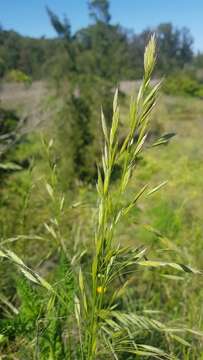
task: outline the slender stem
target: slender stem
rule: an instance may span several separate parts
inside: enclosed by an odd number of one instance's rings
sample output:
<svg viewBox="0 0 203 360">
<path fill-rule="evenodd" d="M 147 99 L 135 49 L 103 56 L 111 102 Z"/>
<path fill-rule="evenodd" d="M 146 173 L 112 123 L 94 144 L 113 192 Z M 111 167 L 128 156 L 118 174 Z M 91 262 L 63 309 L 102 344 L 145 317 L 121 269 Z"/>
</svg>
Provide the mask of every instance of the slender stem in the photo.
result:
<svg viewBox="0 0 203 360">
<path fill-rule="evenodd" d="M 98 332 L 98 314 L 103 305 L 103 295 L 104 287 L 102 281 L 102 274 L 99 274 L 101 266 L 105 258 L 106 252 L 106 232 L 107 232 L 105 224 L 106 222 L 106 217 L 108 217 L 107 210 L 108 199 L 109 189 L 109 183 L 108 181 L 107 189 L 106 193 L 101 201 L 103 201 L 102 213 L 101 216 L 102 220 L 100 225 L 98 228 L 96 236 L 96 241 L 95 246 L 96 246 L 95 253 L 93 260 L 95 264 L 95 268 L 92 274 L 92 306 L 90 328 L 87 356 L 87 360 L 94 360 L 96 355 L 97 344 Z M 97 292 L 100 285 L 101 287 L 101 293 Z M 109 169 L 109 177 L 111 174 L 111 166 Z M 97 245 L 100 244 L 99 248 Z M 100 275 L 100 278 L 97 276 Z"/>
</svg>

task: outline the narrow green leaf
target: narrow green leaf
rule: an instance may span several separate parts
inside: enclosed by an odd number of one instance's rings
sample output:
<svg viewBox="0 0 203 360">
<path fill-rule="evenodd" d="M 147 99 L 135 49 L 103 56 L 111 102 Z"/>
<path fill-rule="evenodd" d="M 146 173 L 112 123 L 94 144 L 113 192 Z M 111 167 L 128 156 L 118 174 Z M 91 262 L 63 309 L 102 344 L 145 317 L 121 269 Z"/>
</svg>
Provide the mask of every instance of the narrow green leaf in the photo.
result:
<svg viewBox="0 0 203 360">
<path fill-rule="evenodd" d="M 139 261 L 138 264 L 142 266 L 151 267 L 171 267 L 177 270 L 190 273 L 198 274 L 202 274 L 202 272 L 193 268 L 189 266 L 184 264 L 180 264 L 171 262 L 167 262 L 157 261 L 145 260 L 147 261 Z"/>
<path fill-rule="evenodd" d="M 102 128 L 105 139 L 108 144 L 108 132 L 106 123 L 105 118 L 102 107 L 101 110 L 101 116 Z"/>
<path fill-rule="evenodd" d="M 10 170 L 13 171 L 17 171 L 22 170 L 22 167 L 20 165 L 10 162 L 6 162 L 8 163 L 0 163 L 0 169 L 10 171 Z"/>
<path fill-rule="evenodd" d="M 79 270 L 79 284 L 81 292 L 85 291 L 84 290 L 84 285 L 83 276 L 81 268 Z"/>
<path fill-rule="evenodd" d="M 148 196 L 149 196 L 158 191 L 159 190 L 169 182 L 167 181 L 165 181 L 163 182 L 157 186 L 155 187 L 146 194 Z"/>
<path fill-rule="evenodd" d="M 53 200 L 54 194 L 54 192 L 52 186 L 48 183 L 46 183 L 46 188 L 48 193 Z"/>
<path fill-rule="evenodd" d="M 174 334 L 170 335 L 170 337 L 178 342 L 183 345 L 187 347 L 191 347 L 191 344 L 182 338 Z"/>
<path fill-rule="evenodd" d="M 118 87 L 115 91 L 113 103 L 113 111 L 115 114 L 118 104 Z"/>
</svg>

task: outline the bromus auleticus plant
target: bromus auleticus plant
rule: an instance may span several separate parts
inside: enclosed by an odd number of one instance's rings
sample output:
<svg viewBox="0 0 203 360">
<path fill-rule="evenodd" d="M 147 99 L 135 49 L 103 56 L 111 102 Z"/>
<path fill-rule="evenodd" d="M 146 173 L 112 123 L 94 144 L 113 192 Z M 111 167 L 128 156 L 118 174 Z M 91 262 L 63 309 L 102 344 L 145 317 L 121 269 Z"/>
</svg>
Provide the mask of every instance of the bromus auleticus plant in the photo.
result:
<svg viewBox="0 0 203 360">
<path fill-rule="evenodd" d="M 183 327 L 179 328 L 169 327 L 153 318 L 142 313 L 130 312 L 126 308 L 121 306 L 122 299 L 132 278 L 139 267 L 170 267 L 177 270 L 189 272 L 198 273 L 198 271 L 185 265 L 157 260 L 148 260 L 145 247 L 131 248 L 119 243 L 116 238 L 115 231 L 119 222 L 134 207 L 141 196 L 147 197 L 161 188 L 166 182 L 162 183 L 151 189 L 147 183 L 137 191 L 132 199 L 127 204 L 125 194 L 131 177 L 138 161 L 138 157 L 145 149 L 145 145 L 150 126 L 151 114 L 155 106 L 161 83 L 152 86 L 151 77 L 156 61 L 156 37 L 152 36 L 146 48 L 144 56 L 144 77 L 137 96 L 131 99 L 128 121 L 128 131 L 122 143 L 119 142 L 119 115 L 118 90 L 116 90 L 113 102 L 113 112 L 111 128 L 107 127 L 103 112 L 101 113 L 102 127 L 104 135 L 104 148 L 102 158 L 102 166 L 98 168 L 98 179 L 97 183 L 98 205 L 94 237 L 93 255 L 90 259 L 91 265 L 86 269 L 83 262 L 75 267 L 75 260 L 73 271 L 78 281 L 74 295 L 75 312 L 72 316 L 70 323 L 67 317 L 64 328 L 60 327 L 62 332 L 60 340 L 66 342 L 66 331 L 68 335 L 68 346 L 65 342 L 63 349 L 63 355 L 67 359 L 95 360 L 107 358 L 114 359 L 128 358 L 127 352 L 137 357 L 144 357 L 162 359 L 174 359 L 175 357 L 172 353 L 168 354 L 159 348 L 139 341 L 142 337 L 139 335 L 148 332 L 159 332 L 178 341 L 185 346 L 189 345 L 179 334 L 193 331 Z M 67 294 L 60 295 L 56 287 L 49 284 L 40 276 L 26 266 L 15 254 L 3 248 L 0 252 L 1 257 L 12 260 L 29 280 L 47 289 L 51 294 L 48 309 L 61 306 L 66 309 Z M 115 181 L 111 178 L 116 165 L 120 167 L 120 177 Z M 62 252 L 66 255 L 68 250 L 63 242 L 58 242 Z M 156 141 L 154 145 L 160 145 L 166 142 L 167 138 L 162 137 Z M 49 359 L 59 359 L 52 351 Z M 47 191 L 52 194 L 52 188 Z M 79 260 L 83 257 L 78 255 Z M 63 287 L 63 280 L 60 285 Z"/>
<path fill-rule="evenodd" d="M 81 348 L 85 359 L 91 360 L 99 358 L 109 354 L 117 360 L 119 353 L 128 352 L 142 356 L 154 356 L 158 358 L 171 357 L 159 349 L 143 344 L 136 344 L 136 334 L 137 330 L 152 329 L 159 331 L 166 331 L 170 335 L 170 330 L 160 323 L 142 316 L 122 312 L 118 310 L 118 300 L 126 288 L 133 270 L 135 271 L 137 266 L 149 266 L 153 267 L 168 266 L 181 270 L 196 271 L 177 264 L 146 260 L 146 248 L 127 248 L 115 240 L 115 229 L 118 223 L 135 205 L 140 197 L 144 195 L 149 196 L 163 186 L 165 182 L 150 190 L 147 183 L 137 192 L 129 203 L 125 204 L 124 196 L 131 176 L 137 163 L 138 155 L 143 151 L 149 129 L 151 113 L 155 106 L 160 87 L 160 82 L 151 88 L 151 77 L 156 60 L 156 44 L 155 39 L 153 35 L 146 48 L 144 56 L 144 77 L 138 93 L 137 98 L 132 98 L 130 106 L 128 133 L 120 147 L 119 142 L 119 115 L 118 90 L 116 90 L 113 102 L 113 116 L 111 126 L 108 130 L 103 112 L 101 116 L 104 138 L 104 149 L 102 159 L 102 169 L 98 168 L 98 176 L 97 189 L 99 201 L 98 210 L 98 219 L 95 234 L 95 250 L 92 262 L 91 275 L 91 288 L 90 293 L 85 290 L 85 283 L 81 270 L 79 276 L 79 281 L 81 293 L 81 305 L 86 328 L 85 335 L 85 342 L 82 338 Z M 121 167 L 121 175 L 115 185 L 112 181 L 112 173 L 116 164 Z M 121 286 L 118 285 L 118 279 L 121 279 Z M 171 332 L 176 331 L 171 328 Z"/>
</svg>

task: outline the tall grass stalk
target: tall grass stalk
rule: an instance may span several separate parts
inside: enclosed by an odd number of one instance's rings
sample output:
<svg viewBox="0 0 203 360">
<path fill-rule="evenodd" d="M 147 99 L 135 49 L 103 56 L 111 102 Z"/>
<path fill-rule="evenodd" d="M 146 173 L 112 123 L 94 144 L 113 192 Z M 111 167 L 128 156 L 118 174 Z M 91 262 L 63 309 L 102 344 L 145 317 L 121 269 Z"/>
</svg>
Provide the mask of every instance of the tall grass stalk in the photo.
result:
<svg viewBox="0 0 203 360">
<path fill-rule="evenodd" d="M 90 311 L 90 320 L 87 338 L 87 359 L 90 360 L 96 359 L 98 347 L 101 313 L 104 309 L 104 303 L 106 312 L 114 309 L 113 300 L 117 294 L 113 293 L 112 298 L 106 306 L 106 296 L 113 281 L 119 276 L 125 273 L 128 268 L 137 260 L 142 257 L 144 253 L 144 249 L 130 251 L 120 245 L 116 245 L 114 237 L 115 228 L 120 218 L 128 213 L 131 208 L 134 207 L 137 201 L 147 189 L 147 185 L 140 189 L 131 202 L 127 204 L 123 205 L 123 196 L 126 190 L 129 180 L 136 165 L 138 155 L 143 149 L 149 128 L 150 115 L 155 105 L 158 92 L 161 84 L 159 83 L 151 89 L 150 84 L 150 79 L 156 61 L 155 44 L 155 39 L 153 35 L 145 51 L 144 60 L 144 78 L 138 94 L 137 99 L 132 97 L 129 116 L 129 127 L 128 134 L 120 148 L 118 136 L 119 118 L 118 90 L 116 90 L 113 103 L 113 115 L 111 129 L 108 129 L 106 123 L 103 112 L 101 113 L 102 125 L 105 142 L 102 160 L 103 165 L 102 170 L 98 169 L 98 178 L 97 189 L 99 198 L 98 221 L 95 236 L 95 253 L 92 264 L 92 301 Z M 111 181 L 112 171 L 117 163 L 122 167 L 121 176 L 116 185 L 112 186 Z"/>
<path fill-rule="evenodd" d="M 180 270 L 186 270 L 182 265 L 171 263 L 165 263 L 158 261 L 147 261 L 145 255 L 146 248 L 137 248 L 133 249 L 127 248 L 117 242 L 115 238 L 115 229 L 120 219 L 127 214 L 136 204 L 139 198 L 144 195 L 149 196 L 160 189 L 166 182 L 160 184 L 152 189 L 148 189 L 147 183 L 137 192 L 129 203 L 125 204 L 125 193 L 130 179 L 137 164 L 138 156 L 143 151 L 150 125 L 151 114 L 155 106 L 161 83 L 157 83 L 153 88 L 150 81 L 156 60 L 156 38 L 152 36 L 146 48 L 144 56 L 144 76 L 137 97 L 132 97 L 130 108 L 128 133 L 120 147 L 119 144 L 119 117 L 118 90 L 116 90 L 113 102 L 113 114 L 111 128 L 108 130 L 103 112 L 101 114 L 102 125 L 104 136 L 104 147 L 102 159 L 102 169 L 98 168 L 98 175 L 97 190 L 99 199 L 97 224 L 95 234 L 95 248 L 91 271 L 91 296 L 85 288 L 82 271 L 80 271 L 79 278 L 84 314 L 86 318 L 85 326 L 87 326 L 85 340 L 82 345 L 85 356 L 84 358 L 88 360 L 98 359 L 101 351 L 108 354 L 110 351 L 116 360 L 119 352 L 128 352 L 143 356 L 154 356 L 158 358 L 168 358 L 169 356 L 160 350 L 151 346 L 136 343 L 135 330 L 138 326 L 142 329 L 151 328 L 160 331 L 167 330 L 164 326 L 153 323 L 149 319 L 133 314 L 124 313 L 118 310 L 118 298 L 124 293 L 129 281 L 129 276 L 139 265 L 156 267 L 161 266 L 170 266 Z M 116 184 L 112 182 L 112 172 L 117 164 L 121 169 L 121 175 Z M 122 280 L 122 285 L 118 285 L 118 279 Z M 189 271 L 193 270 L 186 267 Z"/>
</svg>

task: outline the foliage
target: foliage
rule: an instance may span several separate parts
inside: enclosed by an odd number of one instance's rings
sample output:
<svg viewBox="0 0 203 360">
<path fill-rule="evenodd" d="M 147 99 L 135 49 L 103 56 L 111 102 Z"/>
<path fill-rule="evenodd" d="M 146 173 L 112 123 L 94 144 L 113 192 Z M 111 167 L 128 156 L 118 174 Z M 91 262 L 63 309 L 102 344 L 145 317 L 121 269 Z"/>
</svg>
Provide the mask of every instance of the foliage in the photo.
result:
<svg viewBox="0 0 203 360">
<path fill-rule="evenodd" d="M 19 70 L 12 70 L 7 74 L 6 79 L 9 82 L 23 83 L 27 85 L 31 85 L 31 81 L 32 83 L 31 77 L 27 75 L 23 72 Z"/>
<path fill-rule="evenodd" d="M 6 154 L 9 150 L 11 144 L 15 141 L 16 135 L 17 130 L 20 124 L 20 119 L 16 112 L 12 110 L 8 110 L 1 107 L 0 108 L 0 177 L 2 173 L 2 172 L 7 171 L 18 170 L 21 168 L 16 164 L 11 163 L 13 162 L 6 163 L 2 161 L 6 159 Z"/>
<path fill-rule="evenodd" d="M 17 125 L 18 125 L 19 119 L 15 111 L 9 110 L 7 110 L 1 107 L 0 110 L 0 135 L 4 135 L 9 133 L 15 130 Z"/>
<path fill-rule="evenodd" d="M 3 346 L 2 350 L 9 353 L 12 351 L 9 347 L 15 340 L 16 346 L 15 352 L 24 359 L 24 358 L 31 359 L 33 353 L 40 357 L 40 359 L 46 359 L 53 356 L 59 359 L 66 355 L 65 343 L 61 336 L 66 336 L 66 331 L 68 334 L 68 329 L 66 329 L 66 322 L 67 316 L 70 317 L 73 310 L 74 281 L 66 259 L 62 257 L 60 258 L 58 267 L 55 272 L 55 280 L 60 282 L 63 278 L 63 285 L 58 289 L 58 293 L 65 303 L 66 300 L 66 306 L 62 307 L 56 304 L 53 309 L 50 302 L 55 300 L 53 299 L 48 299 L 40 290 L 21 280 L 17 280 L 18 297 L 19 303 L 19 311 L 13 307 L 14 313 L 6 314 L 5 318 L 0 328 L 0 331 L 4 338 Z M 18 342 L 23 335 L 24 339 L 22 345 L 18 345 Z M 32 346 L 31 343 L 36 336 L 36 345 Z M 7 302 L 8 310 L 12 311 L 9 307 Z M 28 355 L 28 351 L 31 353 Z M 13 317 L 11 321 L 11 316 Z"/>
<path fill-rule="evenodd" d="M 54 39 L 50 40 L 45 38 L 35 39 L 23 36 L 12 30 L 8 31 L 9 30 L 0 29 L 0 76 L 5 77 L 7 73 L 12 70 L 19 70 L 31 77 L 33 79 L 38 79 L 45 76 L 44 69 L 50 61 L 51 56 L 54 59 L 56 51 L 59 47 L 59 43 Z"/>
<path fill-rule="evenodd" d="M 158 70 L 157 75 L 168 74 L 189 64 L 199 64 L 200 55 L 197 56 L 197 61 L 193 61 L 194 56 L 192 48 L 193 40 L 189 30 L 185 27 L 181 29 L 176 28 L 170 23 L 163 23 L 152 29 L 147 28 L 139 34 L 135 34 L 131 31 L 124 29 L 118 24 L 111 24 L 110 20 L 109 1 L 105 0 L 90 0 L 88 4 L 90 18 L 94 20 L 93 23 L 73 34 L 71 31 L 71 25 L 66 15 L 63 20 L 48 7 L 47 12 L 52 25 L 56 32 L 58 37 L 57 39 L 34 39 L 22 36 L 13 31 L 7 31 L 2 28 L 0 30 L 0 76 L 5 77 L 7 73 L 13 70 L 20 70 L 29 76 L 34 79 L 56 76 L 57 72 L 61 71 L 58 75 L 59 80 L 61 73 L 70 75 L 70 71 L 79 74 L 90 74 L 111 80 L 116 81 L 123 79 L 129 79 L 140 78 L 142 74 L 142 60 L 146 41 L 148 41 L 151 32 L 156 32 L 160 56 L 158 60 Z"/>
<path fill-rule="evenodd" d="M 159 59 L 159 67 L 166 73 L 171 72 L 172 69 L 177 68 L 181 69 L 184 65 L 191 62 L 193 55 L 192 49 L 193 39 L 188 29 L 184 27 L 181 29 L 177 29 L 173 27 L 171 23 L 161 24 L 157 27 L 157 39 L 159 46 L 159 50 L 161 55 Z"/>
<path fill-rule="evenodd" d="M 109 12 L 109 1 L 107 0 L 89 0 L 88 4 L 90 16 L 94 21 L 99 22 L 109 23 L 111 16 Z"/>
<path fill-rule="evenodd" d="M 60 157 L 59 168 L 62 170 L 60 178 L 65 179 L 65 186 L 72 185 L 75 180 L 79 180 L 84 182 L 95 182 L 96 176 L 96 160 L 99 152 L 97 143 L 101 143 L 101 136 L 97 130 L 97 108 L 103 106 L 105 112 L 110 118 L 112 113 L 111 106 L 111 97 L 105 96 L 111 91 L 112 85 L 112 78 L 109 71 L 105 72 L 108 67 L 106 62 L 102 63 L 102 53 L 99 53 L 97 43 L 103 43 L 108 48 L 110 44 L 108 35 L 111 30 L 106 24 L 99 23 L 92 27 L 89 34 L 84 32 L 78 33 L 78 40 L 80 43 L 80 51 L 84 53 L 84 57 L 77 55 L 77 48 L 74 42 L 74 38 L 71 34 L 71 30 L 69 27 L 69 36 L 67 37 L 65 32 L 59 34 L 64 44 L 64 49 L 67 55 L 65 65 L 66 68 L 65 73 L 67 87 L 63 88 L 58 83 L 58 91 L 63 101 L 59 111 L 56 115 L 55 127 L 57 135 L 57 146 L 59 154 L 56 155 Z M 81 51 L 83 46 L 82 42 L 90 43 L 88 49 Z M 92 59 L 89 63 L 85 61 L 85 51 L 90 54 L 89 60 Z M 63 22 L 57 19 L 63 29 Z M 48 12 L 52 21 L 53 13 Z M 105 39 L 105 32 L 108 33 Z M 110 61 L 112 55 L 108 57 Z M 64 144 L 69 143 L 68 147 Z M 54 29 L 58 32 L 57 27 Z M 57 74 L 55 79 L 57 82 Z M 95 71 L 92 71 L 94 66 Z M 100 35 L 98 38 L 98 31 Z"/>
<path fill-rule="evenodd" d="M 197 97 L 203 97 L 203 86 L 201 82 L 200 82 L 196 79 L 194 74 L 190 74 L 189 72 L 177 72 L 165 79 L 164 89 L 165 93 L 169 94 L 178 95 L 183 95 L 181 96 L 187 95 Z"/>
<path fill-rule="evenodd" d="M 102 107 L 106 115 L 110 118 L 112 114 L 112 106 L 111 83 L 91 76 L 89 77 L 82 77 L 78 79 L 79 85 L 75 93 L 70 91 L 66 95 L 61 89 L 60 94 L 63 101 L 55 117 L 54 127 L 51 128 L 50 132 L 54 131 L 56 134 L 56 156 L 58 159 L 58 168 L 61 178 L 61 183 L 64 183 L 65 187 L 78 181 L 95 184 L 97 175 L 97 164 L 100 153 L 100 147 L 102 140 L 102 136 L 101 131 L 98 131 L 99 123 L 97 109 Z M 110 96 L 105 96 L 109 90 Z"/>
<path fill-rule="evenodd" d="M 178 69 L 182 69 L 185 64 L 191 63 L 193 59 L 193 53 L 192 48 L 193 40 L 191 34 L 187 28 L 178 29 L 174 27 L 171 23 L 163 23 L 152 29 L 151 28 L 145 29 L 142 33 L 133 35 L 130 40 L 129 46 L 130 46 L 129 56 L 130 58 L 130 68 L 135 68 L 138 73 L 136 75 L 139 79 L 141 76 L 141 72 L 142 68 L 141 66 L 146 40 L 147 42 L 152 31 L 156 33 L 157 40 L 157 44 L 159 51 L 159 56 L 157 62 L 158 63 L 157 70 L 157 76 L 161 76 L 172 73 Z"/>
<path fill-rule="evenodd" d="M 68 18 L 61 19 L 48 8 L 48 15 L 57 34 L 57 39 L 31 39 L 0 28 L 0 76 L 6 77 L 8 73 L 21 71 L 34 79 L 49 77 L 56 91 L 51 90 L 44 110 L 56 121 L 44 122 L 42 144 L 38 135 L 32 134 L 16 141 L 16 129 L 20 119 L 15 111 L 1 109 L 0 114 L 2 136 L 9 134 L 15 141 L 0 163 L 1 179 L 0 202 L 0 256 L 1 260 L 0 277 L 1 292 L 0 297 L 0 357 L 4 358 L 53 360 L 70 359 L 124 359 L 145 358 L 197 360 L 202 357 L 202 284 L 200 273 L 196 268 L 202 268 L 202 204 L 201 193 L 203 184 L 202 149 L 202 101 L 196 97 L 201 97 L 201 55 L 193 56 L 191 34 L 185 29 L 176 29 L 170 24 L 162 24 L 156 29 L 159 52 L 157 76 L 168 74 L 162 89 L 168 94 L 159 98 L 159 106 L 155 108 L 160 85 L 150 81 L 155 60 L 154 38 L 152 38 L 145 53 L 144 78 L 138 93 L 134 94 L 127 110 L 128 99 L 117 91 L 113 100 L 115 86 L 122 78 L 142 78 L 145 45 L 150 33 L 149 29 L 136 35 L 110 23 L 109 1 L 89 1 L 92 24 L 73 35 Z M 166 146 L 177 131 L 177 137 L 163 152 L 160 145 Z M 99 121 L 98 111 L 102 106 L 102 127 Z M 167 184 L 165 179 L 170 179 L 164 191 L 157 191 Z M 16 267 L 26 279 L 19 278 Z M 191 65 L 181 72 L 186 63 Z M 104 141 L 103 154 L 100 150 Z M 93 188 L 97 182 L 97 191 Z"/>
<path fill-rule="evenodd" d="M 129 308 L 133 301 L 131 285 L 140 268 L 150 267 L 199 274 L 198 270 L 181 262 L 167 261 L 159 255 L 158 260 L 149 260 L 145 247 L 128 246 L 115 240 L 118 227 L 136 207 L 137 201 L 143 196 L 149 198 L 167 183 L 163 181 L 151 188 L 146 184 L 139 187 L 137 193 L 128 198 L 126 190 L 139 163 L 141 154 L 147 151 L 146 140 L 150 123 L 151 114 L 156 102 L 160 84 L 151 87 L 150 80 L 155 61 L 155 43 L 153 37 L 145 51 L 144 66 L 144 78 L 136 99 L 132 97 L 127 132 L 120 145 L 118 136 L 120 112 L 118 102 L 118 91 L 116 91 L 113 102 L 113 114 L 110 129 L 102 111 L 102 126 L 105 144 L 102 159 L 102 165 L 98 169 L 97 196 L 97 206 L 94 213 L 96 223 L 92 231 L 93 245 L 88 241 L 85 247 L 71 244 L 70 240 L 65 243 L 61 217 L 64 213 L 64 197 L 58 190 L 56 165 L 49 161 L 51 173 L 49 182 L 46 186 L 50 201 L 53 215 L 45 225 L 50 237 L 56 244 L 55 251 L 56 261 L 59 265 L 58 270 L 52 272 L 48 283 L 38 271 L 34 271 L 21 260 L 13 251 L 5 249 L 5 244 L 10 244 L 8 239 L 1 248 L 0 255 L 4 261 L 10 260 L 33 285 L 31 289 L 19 285 L 19 292 L 22 303 L 19 314 L 14 313 L 13 319 L 5 322 L 5 329 L 2 335 L 3 343 L 2 351 L 9 351 L 6 342 L 15 344 L 13 350 L 11 346 L 10 354 L 20 356 L 24 359 L 28 350 L 31 357 L 35 355 L 41 359 L 53 358 L 82 359 L 99 359 L 104 357 L 117 359 L 130 358 L 127 353 L 143 358 L 173 359 L 177 349 L 172 346 L 174 339 L 184 349 L 191 345 L 181 334 L 192 334 L 202 336 L 200 331 L 189 329 L 183 325 L 165 324 L 159 319 L 153 316 L 153 308 L 149 313 L 140 308 Z M 115 183 L 112 176 L 114 167 L 119 163 L 121 170 L 120 175 Z M 153 228 L 149 229 L 161 241 L 168 241 L 160 232 Z M 3 300 L 4 305 L 11 309 L 13 303 Z M 139 274 L 137 280 L 143 286 L 144 277 Z M 156 144 L 162 145 L 167 137 L 162 137 Z M 47 152 L 48 156 L 53 144 L 52 140 L 48 145 Z M 141 299 L 137 293 L 137 300 L 145 304 L 145 297 Z M 75 204 L 67 214 L 69 219 L 73 208 L 79 206 Z M 54 261 L 52 250 L 47 259 Z M 179 278 L 173 272 L 169 277 Z M 167 216 L 171 216 L 169 211 Z"/>
<path fill-rule="evenodd" d="M 65 37 L 68 39 L 70 38 L 71 34 L 70 29 L 70 25 L 67 18 L 65 17 L 63 22 L 62 23 L 56 14 L 54 14 L 47 6 L 47 12 L 50 19 L 52 25 L 56 31 L 59 36 Z"/>
<path fill-rule="evenodd" d="M 96 23 L 85 29 L 82 29 L 76 33 L 76 40 L 78 44 L 81 55 L 78 59 L 78 70 L 80 73 L 89 74 L 91 73 L 98 77 L 116 82 L 119 80 L 124 79 L 128 71 L 129 73 L 128 66 L 129 61 L 128 58 L 128 49 L 127 36 L 119 25 L 112 25 L 101 22 Z"/>
</svg>

